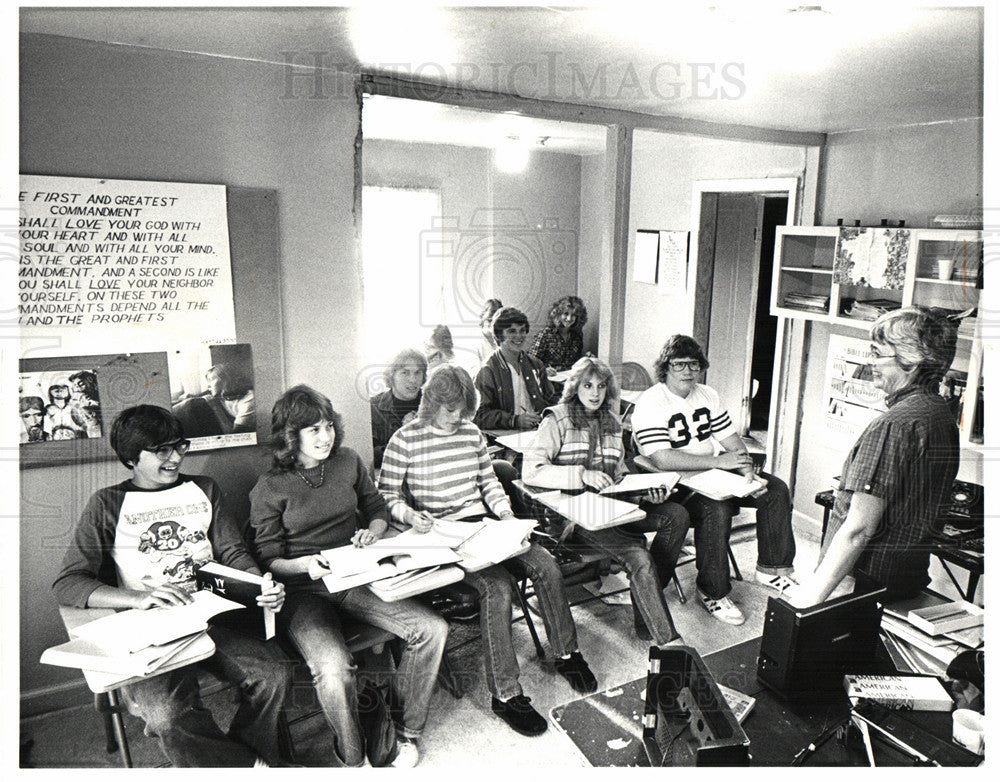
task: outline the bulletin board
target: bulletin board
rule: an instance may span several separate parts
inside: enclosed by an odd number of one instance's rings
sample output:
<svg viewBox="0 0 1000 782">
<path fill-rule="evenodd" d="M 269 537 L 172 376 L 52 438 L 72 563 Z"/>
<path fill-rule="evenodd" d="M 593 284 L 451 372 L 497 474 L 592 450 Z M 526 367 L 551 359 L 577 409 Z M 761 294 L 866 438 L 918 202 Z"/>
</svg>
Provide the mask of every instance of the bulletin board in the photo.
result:
<svg viewBox="0 0 1000 782">
<path fill-rule="evenodd" d="M 255 396 L 257 400 L 256 442 L 266 442 L 270 432 L 270 406 L 284 388 L 284 365 L 280 268 L 278 249 L 277 192 L 271 189 L 226 187 L 226 214 L 228 225 L 236 342 L 249 344 L 252 349 Z M 41 387 L 48 382 L 62 383 L 72 375 L 99 370 L 101 379 L 100 421 L 89 422 L 87 438 L 23 444 L 18 451 L 23 468 L 116 459 L 107 438 L 111 422 L 122 409 L 137 404 L 156 404 L 170 409 L 171 404 L 166 352 L 142 352 L 143 344 L 136 344 L 136 352 L 64 357 L 26 358 L 19 363 L 20 374 Z"/>
</svg>

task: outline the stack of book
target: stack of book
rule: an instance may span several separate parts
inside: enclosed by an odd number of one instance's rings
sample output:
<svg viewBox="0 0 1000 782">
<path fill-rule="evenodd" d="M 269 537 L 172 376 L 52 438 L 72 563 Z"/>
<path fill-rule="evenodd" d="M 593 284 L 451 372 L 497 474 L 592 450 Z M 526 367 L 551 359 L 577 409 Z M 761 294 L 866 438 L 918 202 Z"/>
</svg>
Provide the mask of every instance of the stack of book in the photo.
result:
<svg viewBox="0 0 1000 782">
<path fill-rule="evenodd" d="M 886 606 L 882 623 L 882 640 L 899 672 L 943 676 L 953 658 L 963 650 L 980 648 L 983 643 L 983 609 L 965 601 L 950 602 L 925 593 L 913 599 Z"/>
<path fill-rule="evenodd" d="M 783 296 L 782 306 L 789 308 L 805 310 L 825 313 L 829 313 L 829 295 L 825 296 L 818 294 L 811 294 L 788 292 Z"/>
</svg>

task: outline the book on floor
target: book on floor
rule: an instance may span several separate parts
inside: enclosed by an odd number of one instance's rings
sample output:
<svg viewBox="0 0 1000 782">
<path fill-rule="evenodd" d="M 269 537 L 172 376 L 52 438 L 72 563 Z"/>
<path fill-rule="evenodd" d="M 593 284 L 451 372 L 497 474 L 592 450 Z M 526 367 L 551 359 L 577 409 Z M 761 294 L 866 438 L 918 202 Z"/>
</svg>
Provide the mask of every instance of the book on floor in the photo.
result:
<svg viewBox="0 0 1000 782">
<path fill-rule="evenodd" d="M 953 700 L 941 681 L 936 676 L 845 674 L 844 679 L 844 686 L 849 698 L 856 704 L 860 700 L 871 700 L 888 708 L 923 711 L 951 711 L 954 706 Z"/>
<path fill-rule="evenodd" d="M 193 594 L 191 603 L 177 606 L 125 610 L 76 627 L 73 632 L 76 637 L 90 640 L 111 654 L 129 654 L 150 646 L 159 646 L 169 642 L 207 629 L 209 619 L 218 613 L 244 607 L 239 603 L 201 589 Z"/>
<path fill-rule="evenodd" d="M 755 476 L 746 476 L 719 469 L 711 469 L 702 472 L 680 477 L 679 483 L 711 499 L 722 501 L 735 497 L 740 498 L 747 496 L 765 487 L 767 482 Z"/>
<path fill-rule="evenodd" d="M 241 604 L 242 608 L 224 612 L 212 618 L 209 623 L 216 624 L 243 632 L 265 640 L 272 638 L 275 634 L 275 612 L 257 605 L 257 597 L 261 594 L 265 579 L 261 576 L 210 561 L 196 568 L 195 577 L 199 589 L 210 591 Z"/>
<path fill-rule="evenodd" d="M 716 685 L 722 694 L 738 722 L 742 723 L 752 710 L 756 702 L 756 698 L 745 694 L 741 692 L 725 686 L 716 682 Z"/>
<path fill-rule="evenodd" d="M 45 650 L 39 661 L 43 663 L 63 667 L 78 668 L 83 670 L 114 674 L 127 677 L 147 676 L 176 658 L 206 635 L 206 631 L 201 631 L 160 645 L 148 646 L 132 653 L 124 654 L 111 653 L 92 641 L 85 638 L 74 638 L 69 641 Z"/>
<path fill-rule="evenodd" d="M 931 635 L 939 635 L 982 625 L 984 621 L 984 610 L 977 605 L 961 600 L 939 605 L 917 608 L 909 611 L 906 618 L 913 626 Z"/>
</svg>

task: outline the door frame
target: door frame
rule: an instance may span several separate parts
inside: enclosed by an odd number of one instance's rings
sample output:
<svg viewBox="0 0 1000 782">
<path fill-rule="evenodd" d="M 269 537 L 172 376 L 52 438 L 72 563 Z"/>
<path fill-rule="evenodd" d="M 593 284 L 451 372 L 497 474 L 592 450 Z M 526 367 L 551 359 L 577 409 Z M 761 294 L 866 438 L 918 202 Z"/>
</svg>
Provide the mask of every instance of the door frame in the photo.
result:
<svg viewBox="0 0 1000 782">
<path fill-rule="evenodd" d="M 697 318 L 697 293 L 699 286 L 712 281 L 701 278 L 705 271 L 702 265 L 700 230 L 703 218 L 702 211 L 703 196 L 708 194 L 731 193 L 755 193 L 765 196 L 787 196 L 786 225 L 794 225 L 800 184 L 800 177 L 776 177 L 756 179 L 694 180 L 692 188 L 692 201 L 691 246 L 694 250 L 694 299 L 692 303 L 692 326 Z M 772 387 L 771 404 L 768 417 L 768 435 L 766 445 L 766 466 L 771 466 L 777 440 L 777 403 L 782 372 L 782 347 L 784 343 L 785 318 L 779 316 L 774 349 L 774 372 L 772 376 Z M 746 361 L 743 394 L 749 393 L 751 362 Z M 752 350 L 753 332 L 748 334 L 747 351 Z M 751 294 L 756 297 L 756 290 Z"/>
</svg>

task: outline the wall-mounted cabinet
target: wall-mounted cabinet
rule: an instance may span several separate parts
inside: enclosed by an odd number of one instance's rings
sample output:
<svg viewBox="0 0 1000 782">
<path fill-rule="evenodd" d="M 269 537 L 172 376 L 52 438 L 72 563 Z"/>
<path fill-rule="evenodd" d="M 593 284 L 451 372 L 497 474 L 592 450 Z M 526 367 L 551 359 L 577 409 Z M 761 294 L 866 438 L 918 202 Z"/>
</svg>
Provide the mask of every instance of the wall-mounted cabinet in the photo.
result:
<svg viewBox="0 0 1000 782">
<path fill-rule="evenodd" d="M 952 394 L 963 447 L 975 449 L 981 446 L 983 413 L 982 354 L 978 315 L 983 259 L 982 232 L 965 230 L 869 228 L 865 229 L 818 226 L 778 226 L 771 294 L 771 314 L 781 317 L 815 320 L 867 331 L 874 320 L 884 311 L 912 304 L 944 308 L 957 312 L 974 311 L 960 321 L 959 340 L 955 362 L 942 391 Z"/>
</svg>

